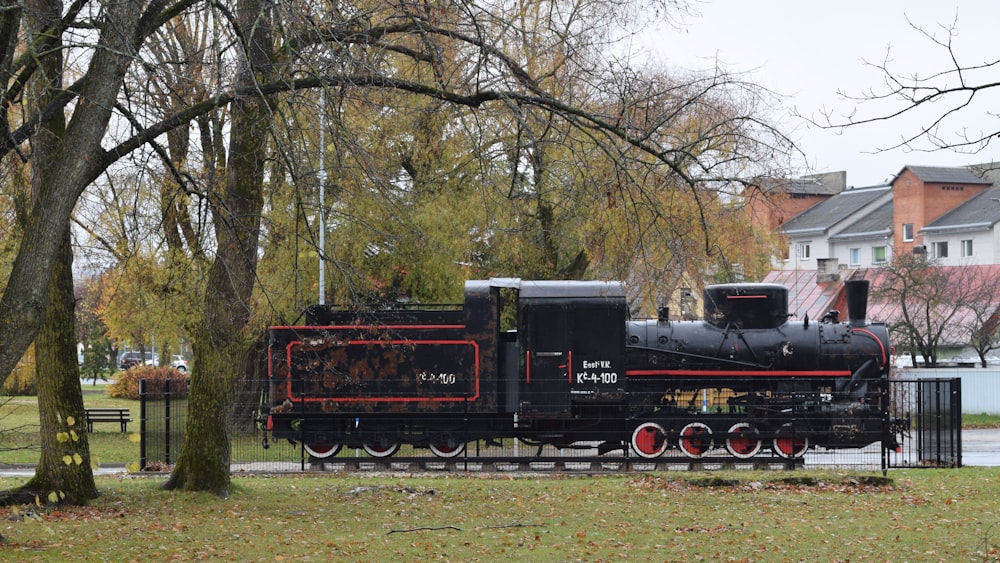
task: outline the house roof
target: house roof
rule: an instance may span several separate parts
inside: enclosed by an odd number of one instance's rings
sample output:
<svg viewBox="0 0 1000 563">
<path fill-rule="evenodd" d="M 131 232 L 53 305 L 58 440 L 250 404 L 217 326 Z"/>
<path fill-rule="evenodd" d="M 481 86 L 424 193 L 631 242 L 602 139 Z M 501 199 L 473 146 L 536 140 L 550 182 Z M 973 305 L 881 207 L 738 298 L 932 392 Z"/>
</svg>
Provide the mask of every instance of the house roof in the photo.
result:
<svg viewBox="0 0 1000 563">
<path fill-rule="evenodd" d="M 966 306 L 955 311 L 953 316 L 948 319 L 941 336 L 941 342 L 945 345 L 966 345 L 969 339 L 969 327 L 975 325 L 975 312 Z M 948 277 L 966 275 L 974 278 L 991 280 L 1000 277 L 1000 264 L 985 265 L 953 266 L 938 266 Z M 891 324 L 899 321 L 902 317 L 902 309 L 898 303 L 886 302 L 869 298 L 868 318 Z M 866 270 L 864 274 L 865 279 L 869 279 L 873 289 L 880 284 L 885 274 L 882 269 L 875 268 Z M 1000 307 L 1000 293 L 993 296 L 992 303 L 988 305 L 989 309 L 995 311 Z M 941 314 L 949 314 L 951 310 L 941 310 Z"/>
<path fill-rule="evenodd" d="M 893 232 L 893 201 L 889 200 L 836 234 L 829 236 L 829 241 L 843 241 L 873 239 L 891 237 Z"/>
<path fill-rule="evenodd" d="M 811 319 L 819 319 L 830 310 L 842 307 L 844 279 L 867 279 L 871 284 L 867 314 L 869 320 L 891 325 L 902 318 L 902 310 L 899 304 L 880 300 L 873 297 L 875 289 L 884 278 L 884 271 L 879 267 L 853 270 L 842 270 L 837 281 L 818 283 L 816 270 L 780 271 L 771 271 L 762 282 L 783 284 L 789 288 L 789 312 L 801 319 L 807 315 Z M 974 312 L 968 308 L 960 308 L 948 321 L 942 334 L 941 342 L 945 345 L 966 345 L 969 339 L 968 328 L 974 325 Z M 1000 275 L 1000 264 L 973 266 L 937 266 L 947 272 L 954 272 L 961 268 L 966 268 L 965 273 L 985 279 L 997 279 Z M 989 306 L 995 312 L 1000 306 L 1000 292 Z M 841 310 L 841 319 L 847 319 L 847 310 Z M 942 310 L 942 314 L 951 312 Z"/>
<path fill-rule="evenodd" d="M 995 184 L 1000 183 L 1000 162 L 989 162 L 981 164 L 969 165 L 968 168 L 979 177 L 991 183 Z"/>
<path fill-rule="evenodd" d="M 939 232 L 949 232 L 990 229 L 1000 220 L 1000 186 L 994 185 L 921 228 L 920 232 L 930 233 Z"/>
<path fill-rule="evenodd" d="M 916 175 L 921 180 L 926 183 L 945 183 L 968 184 L 992 184 L 990 180 L 984 179 L 982 175 L 978 174 L 966 167 L 945 167 L 917 166 L 907 165 L 897 173 L 896 178 L 908 169 Z"/>
<path fill-rule="evenodd" d="M 782 192 L 797 195 L 824 195 L 828 196 L 835 195 L 843 191 L 846 185 L 846 171 L 811 175 L 793 179 L 783 178 L 759 178 L 758 183 L 761 190 L 767 193 L 774 192 Z"/>
<path fill-rule="evenodd" d="M 768 273 L 762 283 L 775 283 L 783 285 L 789 288 L 789 313 L 799 319 L 809 318 L 818 319 L 831 309 L 843 285 L 843 280 L 821 283 L 817 282 L 818 271 L 814 270 L 776 270 Z"/>
<path fill-rule="evenodd" d="M 846 190 L 809 208 L 786 222 L 781 227 L 782 232 L 789 235 L 815 233 L 822 233 L 838 223 L 850 217 L 880 197 L 891 193 L 891 187 L 887 185 Z"/>
</svg>

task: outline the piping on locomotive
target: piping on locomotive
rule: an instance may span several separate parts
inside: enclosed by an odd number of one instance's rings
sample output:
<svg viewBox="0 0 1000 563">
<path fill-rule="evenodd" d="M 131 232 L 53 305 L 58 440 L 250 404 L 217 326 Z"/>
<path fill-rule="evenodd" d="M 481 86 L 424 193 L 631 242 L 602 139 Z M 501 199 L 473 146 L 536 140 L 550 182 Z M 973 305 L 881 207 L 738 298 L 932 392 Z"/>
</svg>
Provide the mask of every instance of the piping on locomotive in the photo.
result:
<svg viewBox="0 0 1000 563">
<path fill-rule="evenodd" d="M 665 318 L 631 321 L 623 282 L 506 279 L 466 281 L 464 305 L 447 307 L 420 306 L 377 310 L 337 310 L 323 305 L 308 308 L 305 326 L 271 326 L 268 353 L 270 385 L 267 427 L 273 438 L 300 442 L 313 460 L 334 456 L 341 447 L 361 448 L 377 459 L 394 455 L 402 445 L 428 449 L 443 459 L 460 455 L 468 443 L 496 444 L 506 438 L 562 448 L 597 443 L 601 455 L 616 450 L 652 460 L 675 448 L 691 459 L 716 454 L 744 459 L 771 454 L 793 460 L 812 448 L 855 448 L 881 442 L 883 450 L 898 449 L 897 433 L 888 413 L 889 340 L 885 325 L 866 321 L 868 281 L 846 281 L 849 319 L 843 322 L 834 310 L 819 321 L 789 320 L 787 287 L 773 284 L 723 284 L 706 287 L 704 321 L 676 321 Z M 508 305 L 516 314 L 516 330 L 501 330 L 501 314 Z"/>
</svg>

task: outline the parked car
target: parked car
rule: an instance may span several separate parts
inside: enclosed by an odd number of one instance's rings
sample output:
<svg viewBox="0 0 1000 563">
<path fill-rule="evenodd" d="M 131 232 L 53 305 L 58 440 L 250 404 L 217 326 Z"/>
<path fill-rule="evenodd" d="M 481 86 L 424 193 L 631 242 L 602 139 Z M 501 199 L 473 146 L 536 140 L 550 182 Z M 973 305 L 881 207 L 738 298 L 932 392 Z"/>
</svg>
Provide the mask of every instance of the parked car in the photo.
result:
<svg viewBox="0 0 1000 563">
<path fill-rule="evenodd" d="M 150 352 L 145 352 L 145 361 L 142 360 L 143 356 L 141 352 L 137 351 L 128 351 L 123 353 L 119 356 L 118 363 L 118 367 L 123 370 L 126 370 L 141 364 L 150 365 L 158 365 L 158 356 Z"/>
<path fill-rule="evenodd" d="M 183 373 L 188 373 L 189 369 L 188 361 L 181 356 L 175 356 L 171 363 L 171 367 Z"/>
</svg>

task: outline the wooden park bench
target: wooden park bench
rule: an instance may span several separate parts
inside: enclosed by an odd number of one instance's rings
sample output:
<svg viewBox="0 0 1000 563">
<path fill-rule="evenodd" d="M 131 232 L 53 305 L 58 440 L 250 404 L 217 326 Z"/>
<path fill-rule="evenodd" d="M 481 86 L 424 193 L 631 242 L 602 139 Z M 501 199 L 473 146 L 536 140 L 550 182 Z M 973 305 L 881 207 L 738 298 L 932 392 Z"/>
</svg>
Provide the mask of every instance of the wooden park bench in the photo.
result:
<svg viewBox="0 0 1000 563">
<path fill-rule="evenodd" d="M 130 412 L 128 408 L 86 408 L 85 410 L 87 421 L 88 432 L 93 432 L 93 426 L 95 422 L 116 422 L 120 424 L 122 433 L 127 432 L 127 423 L 131 421 Z"/>
</svg>

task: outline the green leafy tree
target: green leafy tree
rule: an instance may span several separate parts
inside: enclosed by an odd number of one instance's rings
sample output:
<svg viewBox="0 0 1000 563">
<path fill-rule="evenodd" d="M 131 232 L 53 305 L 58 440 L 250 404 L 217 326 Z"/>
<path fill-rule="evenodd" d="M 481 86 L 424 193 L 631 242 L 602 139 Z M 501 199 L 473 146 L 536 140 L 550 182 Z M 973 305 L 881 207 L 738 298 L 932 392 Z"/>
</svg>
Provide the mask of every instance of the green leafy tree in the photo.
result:
<svg viewBox="0 0 1000 563">
<path fill-rule="evenodd" d="M 114 344 L 108 336 L 108 329 L 97 313 L 99 303 L 101 282 L 104 276 L 96 276 L 77 284 L 75 292 L 77 304 L 76 311 L 76 340 L 82 348 L 81 376 L 92 379 L 95 386 L 98 379 L 107 379 L 110 372 L 114 370 L 116 354 Z"/>
<path fill-rule="evenodd" d="M 198 367 L 192 375 L 188 417 L 184 441 L 175 467 L 164 488 L 212 492 L 224 497 L 229 495 L 230 402 L 240 363 L 232 360 L 240 359 L 253 340 L 247 332 L 251 311 L 249 305 L 255 283 L 260 225 L 263 204 L 264 162 L 268 145 L 271 111 L 267 98 L 251 97 L 235 101 L 232 107 L 232 129 L 230 134 L 229 167 L 212 211 L 218 247 L 206 281 L 202 321 L 195 331 L 195 362 Z M 236 78 L 238 84 L 248 89 L 274 78 L 275 38 L 273 34 L 273 16 L 267 3 L 256 0 L 239 0 L 236 23 L 246 57 Z"/>
</svg>

